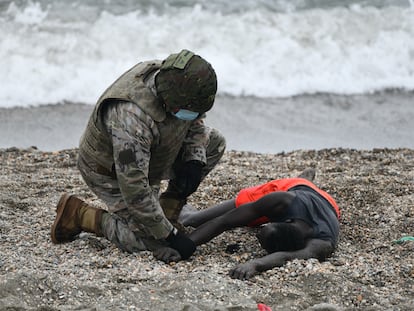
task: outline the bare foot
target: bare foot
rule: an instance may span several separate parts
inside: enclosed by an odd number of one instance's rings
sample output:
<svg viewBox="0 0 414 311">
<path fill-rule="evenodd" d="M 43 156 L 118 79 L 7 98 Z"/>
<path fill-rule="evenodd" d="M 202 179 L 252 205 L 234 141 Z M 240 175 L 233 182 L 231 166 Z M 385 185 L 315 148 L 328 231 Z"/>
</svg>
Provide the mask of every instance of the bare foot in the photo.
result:
<svg viewBox="0 0 414 311">
<path fill-rule="evenodd" d="M 178 222 L 182 224 L 184 226 L 193 226 L 192 220 L 192 216 L 199 211 L 193 206 L 189 204 L 185 204 L 182 209 L 178 218 Z"/>
<path fill-rule="evenodd" d="M 314 178 L 315 178 L 316 172 L 314 168 L 307 168 L 297 177 L 306 179 L 312 182 L 313 182 Z"/>
</svg>

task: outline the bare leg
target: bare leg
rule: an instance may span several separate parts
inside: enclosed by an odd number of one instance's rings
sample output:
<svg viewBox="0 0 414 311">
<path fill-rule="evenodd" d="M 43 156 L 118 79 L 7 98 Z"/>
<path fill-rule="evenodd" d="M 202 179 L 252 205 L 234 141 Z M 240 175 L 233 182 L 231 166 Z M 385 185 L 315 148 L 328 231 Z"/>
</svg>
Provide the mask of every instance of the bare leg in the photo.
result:
<svg viewBox="0 0 414 311">
<path fill-rule="evenodd" d="M 313 182 L 314 178 L 315 178 L 316 172 L 314 168 L 307 168 L 297 177 L 306 179 L 312 182 Z"/>
<path fill-rule="evenodd" d="M 178 220 L 182 225 L 186 226 L 190 226 L 195 228 L 212 219 L 222 215 L 231 210 L 235 208 L 235 199 L 230 199 L 232 200 L 227 200 L 220 203 L 211 207 L 201 210 L 197 210 L 193 207 L 189 205 L 185 205 L 182 210 L 179 216 Z"/>
<path fill-rule="evenodd" d="M 212 219 L 222 215 L 227 212 L 235 208 L 235 199 L 224 201 L 214 206 L 201 210 L 196 209 L 190 205 L 185 205 L 182 210 L 178 218 L 178 222 L 185 226 L 190 226 L 196 228 L 208 221 Z M 315 168 L 306 168 L 298 177 L 306 179 L 312 182 L 315 177 Z"/>
</svg>

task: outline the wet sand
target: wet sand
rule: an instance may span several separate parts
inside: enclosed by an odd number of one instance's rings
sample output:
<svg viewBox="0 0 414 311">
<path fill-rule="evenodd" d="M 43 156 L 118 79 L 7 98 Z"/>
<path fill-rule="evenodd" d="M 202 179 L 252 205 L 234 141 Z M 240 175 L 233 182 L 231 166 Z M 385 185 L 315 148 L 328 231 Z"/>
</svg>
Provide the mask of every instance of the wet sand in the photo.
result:
<svg viewBox="0 0 414 311">
<path fill-rule="evenodd" d="M 414 147 L 414 112 L 413 93 L 399 92 L 387 92 L 365 95 L 343 96 L 328 94 L 307 95 L 283 99 L 261 99 L 250 97 L 237 97 L 219 96 L 214 107 L 208 114 L 206 123 L 220 130 L 227 139 L 228 150 L 249 151 L 264 153 L 275 153 L 300 149 L 318 149 L 336 147 L 360 149 Z M 63 103 L 29 108 L 0 108 L 0 148 L 12 147 L 25 148 L 33 146 L 45 151 L 53 151 L 77 147 L 81 135 L 93 108 L 92 104 Z"/>
</svg>

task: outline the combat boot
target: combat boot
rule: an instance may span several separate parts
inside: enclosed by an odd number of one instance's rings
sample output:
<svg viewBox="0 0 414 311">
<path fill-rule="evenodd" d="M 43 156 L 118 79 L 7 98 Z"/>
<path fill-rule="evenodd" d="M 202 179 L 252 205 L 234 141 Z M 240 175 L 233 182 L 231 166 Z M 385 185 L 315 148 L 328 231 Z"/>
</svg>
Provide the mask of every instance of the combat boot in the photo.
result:
<svg viewBox="0 0 414 311">
<path fill-rule="evenodd" d="M 186 199 L 184 199 L 180 198 L 178 194 L 176 192 L 170 191 L 166 191 L 160 195 L 159 202 L 167 219 L 178 229 L 181 229 L 178 227 L 182 227 L 182 225 L 178 224 L 178 218 L 183 207 L 186 203 Z"/>
<path fill-rule="evenodd" d="M 56 209 L 56 218 L 51 228 L 51 238 L 53 243 L 58 244 L 73 241 L 79 233 L 83 231 L 95 233 L 98 236 L 103 236 L 100 225 L 102 218 L 102 216 L 106 211 L 91 206 L 77 197 L 64 193 L 58 203 Z"/>
</svg>

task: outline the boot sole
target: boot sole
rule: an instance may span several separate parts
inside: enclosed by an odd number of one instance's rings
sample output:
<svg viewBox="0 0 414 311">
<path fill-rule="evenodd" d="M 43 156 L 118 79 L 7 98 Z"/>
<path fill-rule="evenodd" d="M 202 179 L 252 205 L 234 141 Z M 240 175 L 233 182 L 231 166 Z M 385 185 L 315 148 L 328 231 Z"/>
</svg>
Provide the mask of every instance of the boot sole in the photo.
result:
<svg viewBox="0 0 414 311">
<path fill-rule="evenodd" d="M 51 228 L 51 239 L 54 244 L 64 243 L 65 242 L 69 242 L 69 241 L 58 239 L 56 233 L 60 222 L 67 203 L 67 202 L 72 195 L 65 193 L 60 199 L 58 203 L 56 208 L 56 212 L 57 214 L 54 222 Z"/>
</svg>

